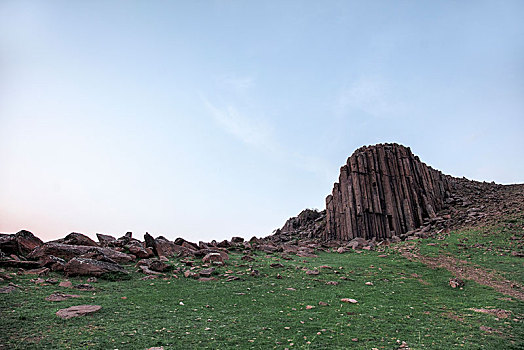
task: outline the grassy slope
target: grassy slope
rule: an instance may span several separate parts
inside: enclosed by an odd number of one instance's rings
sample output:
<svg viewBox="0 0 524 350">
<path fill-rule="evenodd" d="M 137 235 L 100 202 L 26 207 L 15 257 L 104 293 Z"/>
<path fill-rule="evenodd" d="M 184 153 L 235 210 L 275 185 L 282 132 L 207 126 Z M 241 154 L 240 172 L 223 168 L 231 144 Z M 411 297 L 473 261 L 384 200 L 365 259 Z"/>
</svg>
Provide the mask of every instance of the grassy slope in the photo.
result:
<svg viewBox="0 0 524 350">
<path fill-rule="evenodd" d="M 288 262 L 276 256 L 260 254 L 255 262 L 247 264 L 239 260 L 240 255 L 233 254 L 230 263 L 219 271 L 233 270 L 244 280 L 228 282 L 222 281 L 200 282 L 190 279 L 142 280 L 137 272 L 131 280 L 119 282 L 98 281 L 96 292 L 74 292 L 55 286 L 34 286 L 27 276 L 17 276 L 15 282 L 24 287 L 25 291 L 0 295 L 0 343 L 11 349 L 51 348 L 130 349 L 143 349 L 154 346 L 162 346 L 166 349 L 223 348 L 324 348 L 387 349 L 398 348 L 403 340 L 413 349 L 476 348 L 495 349 L 518 349 L 524 347 L 523 302 L 506 297 L 490 288 L 468 281 L 463 290 L 448 287 L 449 272 L 440 269 L 432 270 L 419 263 L 409 261 L 388 248 L 385 252 L 322 253 L 318 258 L 296 258 Z M 509 255 L 500 256 L 500 250 L 460 249 L 461 239 L 491 242 L 494 247 L 503 244 L 511 235 L 522 234 L 523 222 L 521 217 L 509 229 L 506 221 L 496 227 L 452 233 L 446 240 L 436 242 L 438 246 L 427 246 L 430 240 L 420 241 L 421 253 L 432 254 L 452 252 L 481 265 L 499 270 L 512 279 L 522 284 L 522 259 Z M 102 310 L 90 316 L 61 320 L 53 314 L 61 308 L 88 303 L 102 305 Z M 43 299 L 54 291 L 82 294 L 85 298 L 52 303 Z M 512 311 L 512 317 L 498 320 L 492 315 L 474 312 L 468 308 L 498 308 Z M 302 267 L 314 268 L 329 264 L 333 269 L 322 268 L 318 276 L 307 275 Z M 260 277 L 251 277 L 246 270 L 252 266 L 260 271 Z M 340 298 L 355 298 L 358 304 L 341 303 Z M 278 260 L 285 268 L 270 268 L 269 264 Z M 481 330 L 481 326 L 490 327 L 497 332 L 489 333 Z M 325 281 L 338 281 L 339 285 L 326 285 Z M 80 283 L 86 279 L 77 278 L 72 283 Z M 319 301 L 327 302 L 329 306 L 319 306 Z M 279 272 L 283 279 L 275 278 Z M 497 233 L 488 237 L 486 233 Z"/>
</svg>

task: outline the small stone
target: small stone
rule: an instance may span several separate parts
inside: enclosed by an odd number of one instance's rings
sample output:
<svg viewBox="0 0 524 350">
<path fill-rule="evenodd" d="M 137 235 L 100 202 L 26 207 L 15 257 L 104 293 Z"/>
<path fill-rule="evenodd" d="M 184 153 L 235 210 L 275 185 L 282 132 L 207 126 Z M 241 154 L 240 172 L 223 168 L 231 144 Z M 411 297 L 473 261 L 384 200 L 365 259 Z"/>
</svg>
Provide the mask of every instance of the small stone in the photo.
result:
<svg viewBox="0 0 524 350">
<path fill-rule="evenodd" d="M 80 285 L 75 285 L 73 288 L 80 290 L 89 291 L 94 291 L 95 289 L 95 287 L 94 287 L 89 284 L 78 284 Z"/>
<path fill-rule="evenodd" d="M 63 281 L 59 283 L 59 287 L 70 288 L 72 288 L 72 282 L 71 282 L 67 280 L 65 281 Z"/>
<path fill-rule="evenodd" d="M 460 288 L 464 287 L 465 284 L 464 281 L 458 278 L 453 278 L 449 280 L 449 285 L 453 288 Z"/>
<path fill-rule="evenodd" d="M 358 303 L 358 301 L 354 299 L 348 298 L 344 298 L 340 299 L 341 302 L 352 303 Z"/>
<path fill-rule="evenodd" d="M 45 298 L 46 302 L 47 301 L 57 302 L 67 300 L 71 298 L 81 298 L 81 296 L 79 295 L 66 294 L 57 292 L 55 293 L 54 293 Z"/>
</svg>

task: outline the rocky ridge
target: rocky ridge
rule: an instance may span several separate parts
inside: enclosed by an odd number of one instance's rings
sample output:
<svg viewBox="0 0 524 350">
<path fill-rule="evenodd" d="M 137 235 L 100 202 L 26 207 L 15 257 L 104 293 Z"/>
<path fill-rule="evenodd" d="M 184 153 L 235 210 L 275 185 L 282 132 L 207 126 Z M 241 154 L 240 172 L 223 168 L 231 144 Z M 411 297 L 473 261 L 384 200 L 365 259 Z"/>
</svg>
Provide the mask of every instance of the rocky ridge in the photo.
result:
<svg viewBox="0 0 524 350">
<path fill-rule="evenodd" d="M 73 276 L 80 275 L 104 278 L 126 278 L 128 272 L 122 265 L 133 264 L 137 271 L 154 278 L 170 273 L 191 278 L 213 279 L 214 271 L 212 265 L 227 265 L 230 251 L 242 252 L 242 260 L 248 263 L 256 259 L 254 251 L 277 255 L 284 259 L 294 255 L 300 257 L 315 257 L 318 251 L 335 251 L 343 253 L 353 249 L 377 249 L 384 245 L 403 240 L 445 236 L 452 229 L 494 222 L 505 216 L 524 212 L 524 185 L 501 185 L 452 177 L 425 166 L 408 148 L 398 145 L 378 145 L 357 150 L 341 170 L 340 182 L 334 186 L 333 194 L 328 197 L 326 210 L 305 209 L 296 217 L 291 218 L 271 235 L 264 238 L 253 237 L 248 241 L 240 237 L 234 237 L 229 240 L 194 243 L 181 238 L 172 241 L 162 236 L 154 237 L 146 232 L 143 242 L 128 232 L 120 238 L 105 234 L 97 234 L 98 242 L 80 233 L 72 233 L 61 239 L 45 243 L 30 232 L 23 230 L 15 234 L 0 234 L 0 268 L 16 268 L 19 274 L 35 274 L 40 281 L 50 270 Z M 175 257 L 184 261 L 187 268 L 174 270 L 168 260 Z M 8 281 L 9 275 L 0 273 L 0 282 Z M 233 281 L 236 276 L 222 276 Z M 403 168 L 395 170 L 393 164 Z"/>
</svg>

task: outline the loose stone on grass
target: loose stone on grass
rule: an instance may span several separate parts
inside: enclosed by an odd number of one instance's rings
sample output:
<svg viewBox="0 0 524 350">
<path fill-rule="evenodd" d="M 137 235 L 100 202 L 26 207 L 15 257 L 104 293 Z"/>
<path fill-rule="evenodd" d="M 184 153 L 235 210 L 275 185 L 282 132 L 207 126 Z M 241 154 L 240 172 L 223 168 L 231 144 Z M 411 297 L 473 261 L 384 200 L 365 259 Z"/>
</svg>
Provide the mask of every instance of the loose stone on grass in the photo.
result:
<svg viewBox="0 0 524 350">
<path fill-rule="evenodd" d="M 59 310 L 56 313 L 57 316 L 63 319 L 69 319 L 75 317 L 86 315 L 100 310 L 102 306 L 96 305 L 77 305 L 79 306 L 74 306 L 67 308 Z"/>
</svg>

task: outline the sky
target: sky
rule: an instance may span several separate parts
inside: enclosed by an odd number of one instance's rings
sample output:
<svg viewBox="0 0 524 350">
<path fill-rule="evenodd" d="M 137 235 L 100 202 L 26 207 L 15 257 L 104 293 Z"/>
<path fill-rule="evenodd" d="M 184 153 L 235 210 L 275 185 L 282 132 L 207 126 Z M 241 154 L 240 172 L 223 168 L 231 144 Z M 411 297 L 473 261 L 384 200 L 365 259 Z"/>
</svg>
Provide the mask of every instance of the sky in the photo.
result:
<svg viewBox="0 0 524 350">
<path fill-rule="evenodd" d="M 118 237 L 131 230 L 140 240 L 146 231 L 155 236 L 182 237 L 194 241 L 268 235 L 305 208 L 325 209 L 325 199 L 338 179 L 340 167 L 358 146 L 395 141 L 407 146 L 427 164 L 451 175 L 506 184 L 524 182 L 524 1 L 84 1 L 0 1 L 0 232 L 11 233 L 25 228 L 45 240 L 60 238 L 71 232 L 111 234 Z"/>
</svg>

